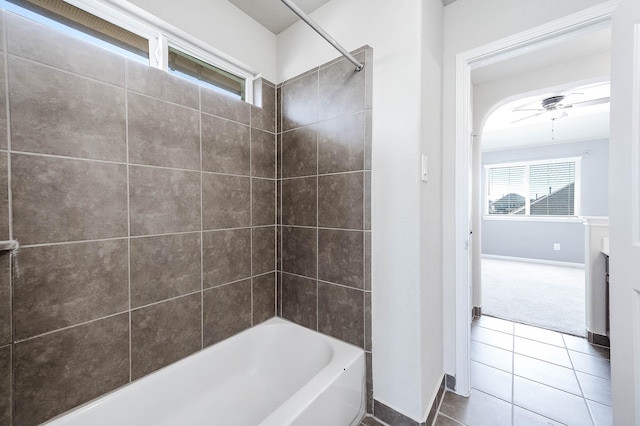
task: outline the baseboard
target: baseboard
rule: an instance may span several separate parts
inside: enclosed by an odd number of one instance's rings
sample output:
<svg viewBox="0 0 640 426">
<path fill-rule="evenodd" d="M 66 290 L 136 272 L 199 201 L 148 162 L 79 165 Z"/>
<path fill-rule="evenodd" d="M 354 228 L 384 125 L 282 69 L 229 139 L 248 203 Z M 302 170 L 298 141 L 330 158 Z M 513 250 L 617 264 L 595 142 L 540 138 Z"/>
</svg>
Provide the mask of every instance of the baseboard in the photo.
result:
<svg viewBox="0 0 640 426">
<path fill-rule="evenodd" d="M 539 259 L 524 258 L 507 256 L 486 254 L 482 254 L 481 257 L 484 258 L 491 259 L 506 260 L 522 262 L 551 265 L 556 266 L 564 266 L 584 269 L 585 265 L 584 263 L 579 263 L 558 261 Z"/>
<path fill-rule="evenodd" d="M 446 374 L 445 377 L 445 381 L 446 389 L 453 391 L 455 391 L 456 387 L 456 377 L 451 375 Z"/>
<path fill-rule="evenodd" d="M 610 340 L 608 336 L 592 333 L 591 331 L 587 330 L 587 340 L 591 343 L 597 345 L 606 347 L 610 347 Z"/>
<path fill-rule="evenodd" d="M 375 399 L 374 400 L 374 417 L 389 425 L 396 426 L 431 426 L 433 423 L 437 415 L 438 409 L 446 391 L 446 378 L 451 376 L 445 375 L 443 377 L 434 399 L 428 411 L 428 414 L 424 422 L 419 422 L 410 418 L 387 405 Z"/>
</svg>

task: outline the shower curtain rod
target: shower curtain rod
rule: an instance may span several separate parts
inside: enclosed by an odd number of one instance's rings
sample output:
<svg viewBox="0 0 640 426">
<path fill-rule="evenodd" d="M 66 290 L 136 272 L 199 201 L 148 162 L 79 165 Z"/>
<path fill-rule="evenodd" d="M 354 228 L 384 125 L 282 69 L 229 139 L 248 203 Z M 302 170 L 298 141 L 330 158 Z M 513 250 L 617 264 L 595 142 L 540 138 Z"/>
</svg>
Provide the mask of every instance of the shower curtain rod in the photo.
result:
<svg viewBox="0 0 640 426">
<path fill-rule="evenodd" d="M 334 39 L 316 23 L 302 10 L 290 0 L 281 0 L 284 4 L 328 42 L 352 63 L 355 65 L 356 71 L 361 71 L 365 66 L 361 63 Z"/>
</svg>

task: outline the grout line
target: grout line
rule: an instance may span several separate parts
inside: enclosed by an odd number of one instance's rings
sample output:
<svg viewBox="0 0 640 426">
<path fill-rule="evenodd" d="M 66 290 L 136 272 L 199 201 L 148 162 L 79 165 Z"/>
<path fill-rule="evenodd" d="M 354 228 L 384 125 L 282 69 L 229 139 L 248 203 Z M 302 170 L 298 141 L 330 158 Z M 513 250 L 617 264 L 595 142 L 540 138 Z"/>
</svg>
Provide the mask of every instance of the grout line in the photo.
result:
<svg viewBox="0 0 640 426">
<path fill-rule="evenodd" d="M 199 231 L 200 239 L 200 304 L 201 310 L 200 314 L 201 330 L 201 348 L 204 348 L 204 288 L 204 231 L 203 218 L 204 214 L 203 201 L 203 178 L 204 174 L 202 173 L 203 155 L 202 121 L 202 87 L 198 86 L 199 111 L 199 136 L 200 158 L 200 233 Z"/>
<path fill-rule="evenodd" d="M 328 176 L 332 176 L 348 174 L 356 174 L 366 172 L 370 172 L 370 170 L 367 170 L 363 169 L 361 170 L 354 170 L 338 172 L 324 173 L 318 173 L 314 175 L 308 175 L 288 177 L 284 177 L 280 180 L 292 180 L 297 179 L 310 178 Z"/>
<path fill-rule="evenodd" d="M 354 112 L 350 112 L 334 116 L 320 120 L 310 123 L 305 124 L 297 127 L 287 129 L 280 132 L 282 134 L 288 133 L 318 125 L 333 120 L 350 116 L 360 114 L 366 114 L 366 111 L 372 111 L 363 109 Z M 366 116 L 365 119 L 366 122 Z"/>
<path fill-rule="evenodd" d="M 316 253 L 315 266 L 316 272 L 315 276 L 316 282 L 316 330 L 319 331 L 319 320 L 320 314 L 319 305 L 320 291 L 319 270 L 319 231 L 318 224 L 320 223 L 319 218 L 319 181 L 318 177 L 319 169 L 319 162 L 318 127 L 319 104 L 320 82 L 319 68 L 317 68 L 315 72 L 317 76 L 316 81 L 317 85 L 316 98 L 316 117 L 314 125 L 315 129 L 316 161 L 316 206 L 316 223 L 315 227 L 316 247 Z"/>
<path fill-rule="evenodd" d="M 120 315 L 126 314 L 130 315 L 130 311 L 127 309 L 121 311 L 97 318 L 96 318 L 78 323 L 42 333 L 36 335 L 21 339 L 14 340 L 13 344 L 16 344 L 35 339 L 56 333 L 67 330 L 77 327 L 90 324 L 99 321 L 111 318 Z"/>
<path fill-rule="evenodd" d="M 362 233 L 369 232 L 371 231 L 360 229 L 337 228 L 325 227 L 316 226 L 296 225 L 284 224 L 281 226 L 285 227 L 294 228 L 309 229 L 313 229 L 329 231 L 335 231 L 356 232 L 360 232 Z"/>
<path fill-rule="evenodd" d="M 128 70 L 128 62 L 125 61 L 124 68 L 124 81 L 125 113 L 125 154 L 126 162 L 127 206 L 127 242 L 128 294 L 128 304 L 129 348 L 129 382 L 133 381 L 132 344 L 132 324 L 131 303 L 132 299 L 131 266 L 131 217 L 130 194 L 130 181 L 129 148 L 129 111 Z"/>
<path fill-rule="evenodd" d="M 254 231 L 253 227 L 254 223 L 253 210 L 253 165 L 252 160 L 253 142 L 252 116 L 253 116 L 252 111 L 250 111 L 249 120 L 250 124 L 249 129 L 249 175 L 251 176 L 249 188 L 249 208 L 251 229 L 250 234 L 250 273 L 251 277 L 250 286 L 250 310 L 251 326 L 254 326 L 254 282 L 253 278 L 254 270 L 253 260 L 254 254 L 253 239 Z"/>
</svg>

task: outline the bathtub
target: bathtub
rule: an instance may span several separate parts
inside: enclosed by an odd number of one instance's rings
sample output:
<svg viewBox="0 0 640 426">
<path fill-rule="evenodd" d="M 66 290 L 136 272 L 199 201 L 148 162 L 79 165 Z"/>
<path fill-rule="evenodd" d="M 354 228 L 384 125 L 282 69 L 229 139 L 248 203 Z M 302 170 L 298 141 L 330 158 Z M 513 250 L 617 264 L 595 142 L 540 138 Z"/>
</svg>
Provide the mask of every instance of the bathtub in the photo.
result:
<svg viewBox="0 0 640 426">
<path fill-rule="evenodd" d="M 53 419 L 47 424 L 52 426 L 173 425 L 275 426 L 294 425 L 357 425 L 365 411 L 365 360 L 363 350 L 338 340 L 307 329 L 280 318 L 273 318 L 265 322 L 175 363 Z"/>
</svg>

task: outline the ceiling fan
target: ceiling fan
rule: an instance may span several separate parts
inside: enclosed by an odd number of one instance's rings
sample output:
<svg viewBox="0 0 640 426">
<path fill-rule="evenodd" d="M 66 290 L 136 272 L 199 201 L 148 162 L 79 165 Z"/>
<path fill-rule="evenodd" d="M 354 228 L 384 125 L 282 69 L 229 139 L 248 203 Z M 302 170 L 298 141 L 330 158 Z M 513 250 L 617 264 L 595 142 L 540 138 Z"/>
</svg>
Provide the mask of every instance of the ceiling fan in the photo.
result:
<svg viewBox="0 0 640 426">
<path fill-rule="evenodd" d="M 610 97 L 605 97 L 579 102 L 566 102 L 567 98 L 573 95 L 582 95 L 579 93 L 571 93 L 567 95 L 556 95 L 542 99 L 540 102 L 541 108 L 516 108 L 512 110 L 512 112 L 535 111 L 534 114 L 521 118 L 511 122 L 512 124 L 544 114 L 548 114 L 553 121 L 569 116 L 566 111 L 570 109 L 581 108 L 607 103 L 610 101 Z"/>
</svg>

